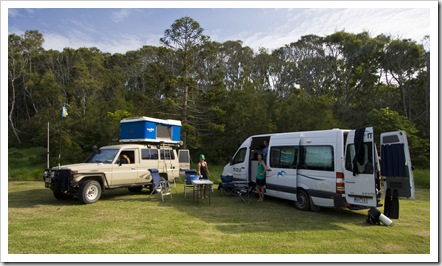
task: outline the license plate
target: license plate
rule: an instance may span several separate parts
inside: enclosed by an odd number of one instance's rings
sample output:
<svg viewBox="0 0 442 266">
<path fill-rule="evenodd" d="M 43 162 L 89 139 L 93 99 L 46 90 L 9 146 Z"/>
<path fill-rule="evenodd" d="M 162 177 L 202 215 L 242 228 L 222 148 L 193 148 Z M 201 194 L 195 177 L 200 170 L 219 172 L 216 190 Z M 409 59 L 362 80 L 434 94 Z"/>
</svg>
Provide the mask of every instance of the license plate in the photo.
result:
<svg viewBox="0 0 442 266">
<path fill-rule="evenodd" d="M 45 178 L 45 183 L 51 183 L 51 179 L 52 178 L 49 177 Z"/>
<path fill-rule="evenodd" d="M 355 203 L 362 203 L 367 204 L 368 202 L 368 198 L 355 197 L 354 200 Z"/>
</svg>

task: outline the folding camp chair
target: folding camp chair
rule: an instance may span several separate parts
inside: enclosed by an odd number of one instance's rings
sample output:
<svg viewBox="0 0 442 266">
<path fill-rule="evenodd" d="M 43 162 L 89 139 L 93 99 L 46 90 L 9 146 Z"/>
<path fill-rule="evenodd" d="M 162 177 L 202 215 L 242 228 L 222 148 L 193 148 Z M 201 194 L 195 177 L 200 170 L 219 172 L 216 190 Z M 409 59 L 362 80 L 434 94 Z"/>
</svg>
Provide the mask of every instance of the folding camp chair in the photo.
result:
<svg viewBox="0 0 442 266">
<path fill-rule="evenodd" d="M 237 195 L 244 203 L 248 204 L 252 201 L 255 196 L 256 190 L 256 182 L 252 181 L 249 181 L 247 185 L 237 189 L 236 191 Z"/>
<path fill-rule="evenodd" d="M 170 183 L 166 180 L 162 179 L 159 173 L 158 169 L 154 168 L 150 168 L 152 169 L 148 169 L 151 174 L 153 184 L 151 192 L 149 196 L 150 196 L 156 193 L 160 194 L 161 196 L 162 201 L 164 202 L 164 196 L 165 196 L 169 195 L 172 200 L 172 194 L 171 187 Z"/>
<path fill-rule="evenodd" d="M 199 177 L 196 170 L 186 170 L 185 173 L 184 192 L 185 199 L 188 193 L 192 193 L 194 196 L 196 188 L 191 181 L 199 179 Z"/>
<path fill-rule="evenodd" d="M 221 176 L 221 182 L 218 186 L 218 191 L 219 189 L 222 196 L 232 194 L 234 195 L 236 191 L 236 187 L 234 182 L 233 181 L 233 176 L 231 175 L 227 175 L 225 176 Z"/>
</svg>

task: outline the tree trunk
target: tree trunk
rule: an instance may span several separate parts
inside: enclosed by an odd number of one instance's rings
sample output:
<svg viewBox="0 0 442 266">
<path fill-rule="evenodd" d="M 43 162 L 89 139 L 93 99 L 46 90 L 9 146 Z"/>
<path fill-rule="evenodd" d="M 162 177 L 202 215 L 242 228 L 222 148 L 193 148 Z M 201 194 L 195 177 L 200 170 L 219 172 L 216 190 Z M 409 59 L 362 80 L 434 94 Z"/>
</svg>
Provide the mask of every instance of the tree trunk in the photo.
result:
<svg viewBox="0 0 442 266">
<path fill-rule="evenodd" d="M 19 144 L 21 144 L 21 141 L 18 135 L 18 133 L 14 125 L 14 123 L 12 117 L 14 110 L 15 106 L 16 94 L 15 89 L 14 82 L 12 79 L 11 83 L 12 91 L 12 96 L 11 105 L 8 117 L 9 122 L 12 130 Z"/>
</svg>

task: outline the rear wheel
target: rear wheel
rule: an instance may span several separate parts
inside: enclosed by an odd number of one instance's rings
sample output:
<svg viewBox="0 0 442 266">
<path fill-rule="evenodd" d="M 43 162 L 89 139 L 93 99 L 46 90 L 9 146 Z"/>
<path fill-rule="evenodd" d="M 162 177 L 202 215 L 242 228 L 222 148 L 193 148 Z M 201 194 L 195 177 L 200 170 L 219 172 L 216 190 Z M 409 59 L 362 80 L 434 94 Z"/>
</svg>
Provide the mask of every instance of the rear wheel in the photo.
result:
<svg viewBox="0 0 442 266">
<path fill-rule="evenodd" d="M 308 211 L 310 208 L 310 200 L 309 196 L 306 191 L 302 190 L 298 190 L 297 193 L 297 200 L 295 203 L 295 207 L 300 210 L 304 211 Z"/>
<path fill-rule="evenodd" d="M 101 187 L 99 183 L 97 181 L 93 180 L 88 180 L 81 184 L 81 185 L 78 192 L 78 197 L 81 203 L 85 204 L 89 204 L 94 203 L 100 199 L 101 195 Z"/>
</svg>

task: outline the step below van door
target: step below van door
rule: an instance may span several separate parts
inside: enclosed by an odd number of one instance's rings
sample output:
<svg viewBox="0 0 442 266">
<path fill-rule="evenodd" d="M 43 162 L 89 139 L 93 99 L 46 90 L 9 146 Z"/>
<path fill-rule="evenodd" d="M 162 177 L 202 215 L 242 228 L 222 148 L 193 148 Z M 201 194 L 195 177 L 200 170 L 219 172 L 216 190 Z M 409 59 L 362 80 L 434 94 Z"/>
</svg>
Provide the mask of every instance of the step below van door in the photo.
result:
<svg viewBox="0 0 442 266">
<path fill-rule="evenodd" d="M 374 141 L 373 127 L 351 130 L 347 136 L 345 152 L 344 180 L 345 184 L 345 195 L 347 203 L 360 206 L 371 207 L 377 207 L 377 191 L 376 186 L 377 170 L 377 160 L 376 149 Z"/>
<path fill-rule="evenodd" d="M 380 134 L 381 144 L 381 174 L 384 178 L 384 189 L 386 192 L 390 190 L 391 195 L 395 194 L 399 197 L 410 199 L 415 199 L 415 194 L 414 179 L 407 137 L 405 131 L 397 131 L 393 132 L 388 132 Z"/>
</svg>

